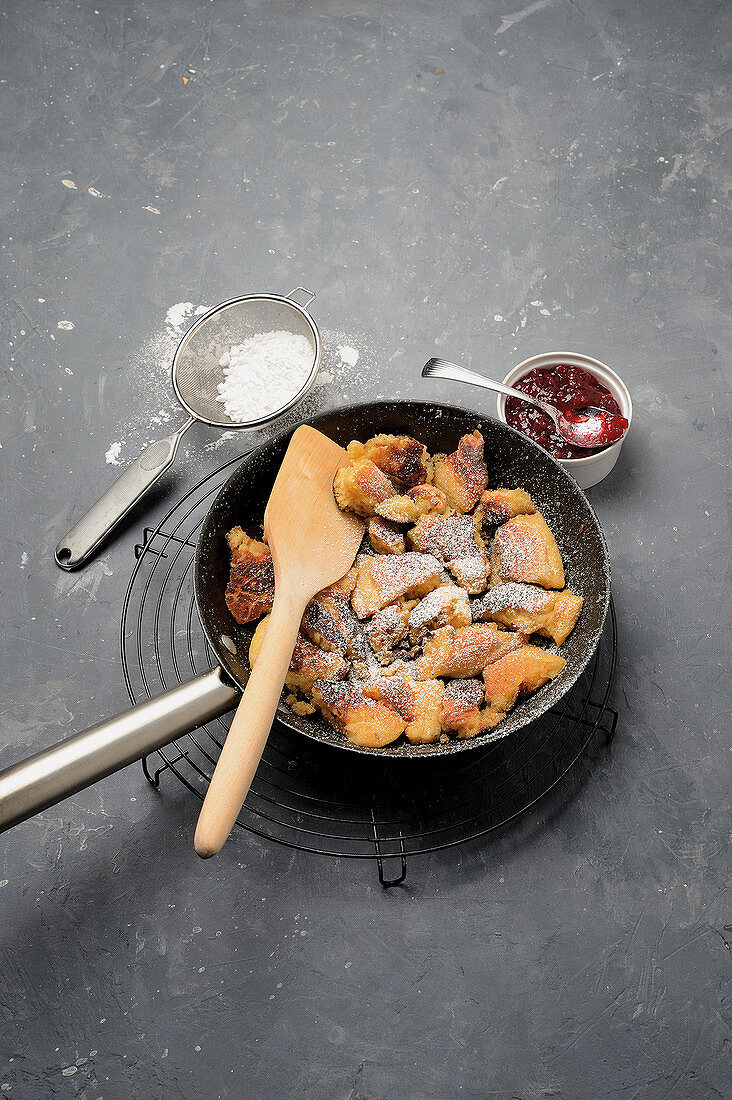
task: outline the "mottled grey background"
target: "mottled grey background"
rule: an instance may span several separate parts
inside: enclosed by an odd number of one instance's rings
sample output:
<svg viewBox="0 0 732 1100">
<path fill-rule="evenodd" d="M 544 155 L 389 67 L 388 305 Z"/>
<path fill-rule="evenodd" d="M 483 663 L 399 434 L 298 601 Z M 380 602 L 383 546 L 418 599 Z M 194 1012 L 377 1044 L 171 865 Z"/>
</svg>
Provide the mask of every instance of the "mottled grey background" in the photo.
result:
<svg viewBox="0 0 732 1100">
<path fill-rule="evenodd" d="M 615 704 L 621 715 L 615 746 L 584 761 L 575 781 L 502 836 L 410 862 L 408 888 L 384 893 L 370 864 L 317 859 L 238 834 L 213 864 L 193 857 L 194 800 L 171 779 L 155 794 L 136 765 L 3 836 L 0 848 L 0 1079 L 3 1095 L 20 1098 L 331 1097 L 337 1100 L 638 1097 L 702 1100 L 730 1095 L 723 1001 L 732 917 L 724 902 L 729 781 L 724 660 L 727 655 L 724 371 L 730 347 L 724 262 L 730 204 L 728 153 L 730 7 L 719 0 L 559 0 L 474 2 L 145 2 L 4 0 L 0 7 L 3 408 L 0 429 L 4 513 L 0 766 L 127 705 L 118 650 L 119 615 L 140 529 L 211 468 L 252 444 L 238 436 L 208 450 L 216 435 L 198 425 L 187 435 L 174 478 L 86 570 L 67 576 L 52 564 L 54 544 L 114 476 L 104 454 L 117 441 L 123 464 L 177 419 L 165 372 L 176 334 L 164 318 L 175 304 L 207 305 L 239 292 L 312 286 L 327 350 L 318 406 L 380 393 L 445 397 L 493 411 L 480 394 L 417 380 L 425 358 L 439 353 L 497 374 L 538 350 L 581 349 L 611 364 L 630 384 L 635 405 L 634 429 L 613 475 L 590 494 L 610 541 L 621 636 Z M 357 371 L 338 367 L 338 344 L 360 349 Z"/>
</svg>

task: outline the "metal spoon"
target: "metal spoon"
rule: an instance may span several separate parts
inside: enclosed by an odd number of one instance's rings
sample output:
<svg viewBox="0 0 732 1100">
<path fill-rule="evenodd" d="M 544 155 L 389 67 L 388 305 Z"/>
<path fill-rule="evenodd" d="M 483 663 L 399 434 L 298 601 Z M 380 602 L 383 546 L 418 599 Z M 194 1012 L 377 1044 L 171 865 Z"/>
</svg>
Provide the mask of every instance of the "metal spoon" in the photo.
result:
<svg viewBox="0 0 732 1100">
<path fill-rule="evenodd" d="M 422 377 L 438 377 L 466 383 L 498 392 L 525 401 L 539 408 L 551 418 L 558 432 L 566 442 L 575 446 L 590 449 L 605 447 L 620 440 L 628 429 L 628 420 L 621 416 L 596 406 L 585 406 L 563 411 L 547 402 L 526 394 L 521 391 L 480 375 L 457 364 L 438 358 L 431 358 L 422 369 Z"/>
</svg>

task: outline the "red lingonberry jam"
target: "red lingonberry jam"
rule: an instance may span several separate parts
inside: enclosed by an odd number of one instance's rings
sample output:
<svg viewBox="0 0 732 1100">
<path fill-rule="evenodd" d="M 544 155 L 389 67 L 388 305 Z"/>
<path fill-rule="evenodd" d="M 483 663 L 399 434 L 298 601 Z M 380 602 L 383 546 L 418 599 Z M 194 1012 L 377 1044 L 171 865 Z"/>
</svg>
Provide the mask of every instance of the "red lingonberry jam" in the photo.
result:
<svg viewBox="0 0 732 1100">
<path fill-rule="evenodd" d="M 550 368 L 535 368 L 511 385 L 528 395 L 547 401 L 566 413 L 570 410 L 586 406 L 595 406 L 622 417 L 621 411 L 611 392 L 589 372 L 577 366 L 559 364 Z M 599 448 L 585 448 L 569 444 L 559 435 L 548 415 L 518 398 L 507 398 L 505 408 L 507 423 L 537 442 L 556 458 L 581 458 L 598 452 Z"/>
</svg>

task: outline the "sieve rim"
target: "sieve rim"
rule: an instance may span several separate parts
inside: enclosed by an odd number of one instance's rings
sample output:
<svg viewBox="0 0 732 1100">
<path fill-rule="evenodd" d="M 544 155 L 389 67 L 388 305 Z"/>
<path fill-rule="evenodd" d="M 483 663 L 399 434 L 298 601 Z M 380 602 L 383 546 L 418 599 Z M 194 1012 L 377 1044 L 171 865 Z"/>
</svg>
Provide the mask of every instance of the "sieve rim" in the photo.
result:
<svg viewBox="0 0 732 1100">
<path fill-rule="evenodd" d="M 321 340 L 319 328 L 307 309 L 307 305 L 303 306 L 287 295 L 268 293 L 255 293 L 244 295 L 240 295 L 217 304 L 199 317 L 183 336 L 178 344 L 172 360 L 171 373 L 173 389 L 180 404 L 195 420 L 213 427 L 229 430 L 250 430 L 267 425 L 278 419 L 302 400 L 312 387 L 319 369 L 321 357 Z M 220 311 L 235 305 L 252 300 L 264 300 L 284 303 L 300 314 L 308 324 L 315 343 L 315 348 L 312 367 L 307 379 L 298 392 L 282 406 L 273 412 L 257 418 L 241 422 L 213 420 L 194 411 L 183 396 L 177 382 L 177 370 L 180 359 L 194 333 L 216 314 Z"/>
</svg>

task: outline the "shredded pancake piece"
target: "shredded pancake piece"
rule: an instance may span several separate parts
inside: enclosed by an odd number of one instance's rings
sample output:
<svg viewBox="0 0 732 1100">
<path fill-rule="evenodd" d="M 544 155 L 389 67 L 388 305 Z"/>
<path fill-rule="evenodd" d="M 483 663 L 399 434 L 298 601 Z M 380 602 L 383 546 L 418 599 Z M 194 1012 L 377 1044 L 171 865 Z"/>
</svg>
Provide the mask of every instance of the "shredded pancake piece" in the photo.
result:
<svg viewBox="0 0 732 1100">
<path fill-rule="evenodd" d="M 433 486 L 427 485 L 421 485 L 408 491 L 406 495 L 398 495 L 388 499 L 376 506 L 376 510 L 379 515 L 394 522 L 404 524 L 417 522 L 421 516 L 429 514 L 444 514 L 449 510 L 445 494 Z"/>
<path fill-rule="evenodd" d="M 483 674 L 485 686 L 485 698 L 489 705 L 503 712 L 508 711 L 514 704 L 518 696 L 537 689 L 558 675 L 566 664 L 564 658 L 532 645 L 524 645 L 486 667 Z"/>
<path fill-rule="evenodd" d="M 477 526 L 481 530 L 485 527 L 492 527 L 503 523 L 519 514 L 531 514 L 537 511 L 535 504 L 528 493 L 522 489 L 506 489 L 499 488 L 485 491 L 481 496 L 479 504 L 474 514 Z"/>
<path fill-rule="evenodd" d="M 513 582 L 508 582 L 491 589 L 488 593 L 473 602 L 471 607 L 473 622 L 491 620 L 511 629 L 528 634 L 537 633 L 551 639 L 560 647 L 575 627 L 584 601 L 568 589 L 559 592 L 546 590 L 537 586 Z"/>
<path fill-rule="evenodd" d="M 407 723 L 404 732 L 408 740 L 413 743 L 430 743 L 438 740 L 442 731 L 441 721 L 444 686 L 440 680 L 425 680 L 419 682 L 397 675 L 376 680 L 365 689 L 365 694 L 393 708 Z"/>
<path fill-rule="evenodd" d="M 420 597 L 439 585 L 441 567 L 439 561 L 429 554 L 407 553 L 398 556 L 392 555 L 360 555 L 357 559 L 357 581 L 351 598 L 352 606 L 359 619 L 365 619 L 401 596 Z"/>
<path fill-rule="evenodd" d="M 396 490 L 387 476 L 368 458 L 362 457 L 339 469 L 334 478 L 334 491 L 337 503 L 341 509 L 353 511 L 365 517 L 373 516 L 377 505 L 395 494 Z"/>
<path fill-rule="evenodd" d="M 420 600 L 409 613 L 408 623 L 409 631 L 409 639 L 412 645 L 421 644 L 429 634 L 441 627 L 447 625 L 458 628 L 470 625 L 472 620 L 470 607 L 467 594 L 462 588 L 449 584 L 435 589 Z"/>
<path fill-rule="evenodd" d="M 461 587 L 471 594 L 477 594 L 485 590 L 489 569 L 489 559 L 472 516 L 451 513 L 446 516 L 440 515 L 425 515 L 415 525 L 408 534 L 409 543 L 417 550 L 432 554 L 447 565 Z"/>
<path fill-rule="evenodd" d="M 262 615 L 271 611 L 274 599 L 275 580 L 271 552 L 265 543 L 249 538 L 240 527 L 235 527 L 226 536 L 231 550 L 230 573 L 225 598 L 226 605 L 237 622 L 241 624 L 256 620 Z"/>
<path fill-rule="evenodd" d="M 450 680 L 445 687 L 441 720 L 443 730 L 454 732 L 459 739 L 468 739 L 495 727 L 505 715 L 491 707 L 480 707 L 484 699 L 484 688 L 482 683 L 477 679 Z"/>
<path fill-rule="evenodd" d="M 471 434 L 462 437 L 455 452 L 447 456 L 435 456 L 433 484 L 443 491 L 451 508 L 460 513 L 470 512 L 478 502 L 481 494 L 486 489 L 488 482 L 488 473 L 484 458 L 484 441 L 482 435 L 477 430 Z"/>
<path fill-rule="evenodd" d="M 362 688 L 344 681 L 337 682 L 319 681 L 313 687 L 312 700 L 321 711 L 328 722 L 345 735 L 352 743 L 361 747 L 380 748 L 396 740 L 405 729 L 406 722 L 395 710 L 376 700 L 366 697 Z"/>
<path fill-rule="evenodd" d="M 397 435 L 381 434 L 369 439 L 364 445 L 354 440 L 348 445 L 347 452 L 352 461 L 364 456 L 384 472 L 391 481 L 399 485 L 405 490 L 432 480 L 432 462 L 425 446 L 408 435 Z"/>
<path fill-rule="evenodd" d="M 381 664 L 388 664 L 392 659 L 392 649 L 406 637 L 410 613 L 408 604 L 404 600 L 391 604 L 376 612 L 363 629 L 368 641 Z"/>
<path fill-rule="evenodd" d="M 542 515 L 538 513 L 527 515 L 519 515 L 509 520 L 497 529 L 493 542 L 490 563 L 491 586 L 495 586 L 508 581 L 531 583 L 554 589 L 564 589 L 565 577 L 561 555 L 553 535 Z"/>
<path fill-rule="evenodd" d="M 499 659 L 512 650 L 520 647 L 528 641 L 524 635 L 504 631 L 492 623 L 484 624 L 480 623 L 457 630 L 450 626 L 443 627 L 434 632 L 425 644 L 422 657 L 417 661 L 417 679 L 426 679 L 435 677 L 468 678 L 479 675 L 488 664 Z"/>
<path fill-rule="evenodd" d="M 385 554 L 403 554 L 406 549 L 405 535 L 401 527 L 396 523 L 377 515 L 367 520 L 367 532 L 370 544 L 376 553 Z M 393 500 L 400 499 L 394 496 Z"/>
</svg>

